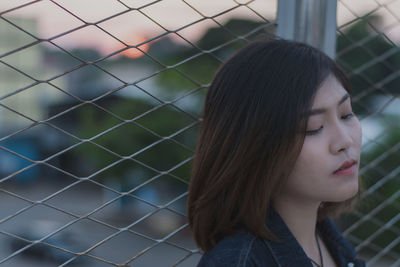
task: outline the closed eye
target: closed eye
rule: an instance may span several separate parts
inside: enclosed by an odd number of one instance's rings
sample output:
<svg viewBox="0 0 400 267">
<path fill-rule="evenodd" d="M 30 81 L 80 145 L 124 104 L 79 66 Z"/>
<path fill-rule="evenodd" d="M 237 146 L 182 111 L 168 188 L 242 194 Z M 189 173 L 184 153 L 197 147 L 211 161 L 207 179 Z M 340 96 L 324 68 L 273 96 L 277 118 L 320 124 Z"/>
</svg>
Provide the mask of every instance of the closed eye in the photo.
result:
<svg viewBox="0 0 400 267">
<path fill-rule="evenodd" d="M 350 113 L 344 116 L 342 116 L 342 120 L 343 119 L 347 120 L 352 118 L 354 115 L 354 113 Z"/>
<path fill-rule="evenodd" d="M 322 131 L 323 127 L 322 125 L 319 129 L 314 130 L 306 131 L 306 135 L 313 135 L 317 134 L 321 129 Z M 354 113 L 350 113 L 348 114 L 347 114 L 343 116 L 342 115 L 342 119 L 346 120 L 350 120 L 352 117 L 353 119 Z"/>
<path fill-rule="evenodd" d="M 319 129 L 315 130 L 306 131 L 306 135 L 314 135 L 318 133 L 323 127 L 322 125 Z"/>
</svg>

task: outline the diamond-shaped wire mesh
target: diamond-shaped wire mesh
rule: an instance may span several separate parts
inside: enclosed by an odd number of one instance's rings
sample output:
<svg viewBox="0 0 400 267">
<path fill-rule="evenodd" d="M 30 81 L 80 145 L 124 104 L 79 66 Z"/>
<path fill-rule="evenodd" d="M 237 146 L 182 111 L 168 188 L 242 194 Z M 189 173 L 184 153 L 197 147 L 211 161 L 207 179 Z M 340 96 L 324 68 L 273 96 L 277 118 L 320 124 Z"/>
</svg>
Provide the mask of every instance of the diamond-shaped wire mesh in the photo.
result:
<svg viewBox="0 0 400 267">
<path fill-rule="evenodd" d="M 180 0 L 136 1 L 102 1 L 86 0 L 28 1 L 1 2 L 0 9 L 0 119 L 0 183 L 1 213 L 0 264 L 8 266 L 171 266 L 194 266 L 201 256 L 191 238 L 185 217 L 188 176 L 201 114 L 202 103 L 209 82 L 222 61 L 248 42 L 265 33 L 274 32 L 277 1 L 184 1 Z M 338 2 L 337 60 L 350 76 L 353 89 L 353 106 L 363 126 L 362 176 L 365 188 L 360 205 L 355 212 L 342 218 L 339 222 L 344 232 L 370 266 L 400 266 L 400 204 L 399 161 L 400 136 L 399 85 L 400 53 L 398 47 L 400 32 L 400 0 L 385 1 L 381 0 L 358 1 L 342 0 Z"/>
<path fill-rule="evenodd" d="M 355 212 L 341 221 L 346 237 L 355 244 L 359 254 L 366 259 L 368 266 L 400 266 L 400 150 L 400 97 L 400 52 L 399 48 L 400 38 L 400 0 L 382 0 L 360 1 L 338 0 L 337 60 L 350 76 L 353 92 L 353 107 L 360 118 L 363 129 L 363 145 L 361 159 L 361 169 L 360 173 L 364 184 L 364 191 L 361 196 L 361 203 Z"/>
<path fill-rule="evenodd" d="M 109 1 L 81 0 L 21 0 L 0 3 L 0 170 L 0 232 L 0 266 L 194 266 L 201 256 L 192 239 L 184 216 L 190 165 L 194 150 L 204 96 L 213 75 L 223 61 L 248 42 L 263 34 L 275 32 L 276 0 L 241 1 L 237 0 L 212 1 L 170 0 L 143 1 L 121 0 Z"/>
</svg>

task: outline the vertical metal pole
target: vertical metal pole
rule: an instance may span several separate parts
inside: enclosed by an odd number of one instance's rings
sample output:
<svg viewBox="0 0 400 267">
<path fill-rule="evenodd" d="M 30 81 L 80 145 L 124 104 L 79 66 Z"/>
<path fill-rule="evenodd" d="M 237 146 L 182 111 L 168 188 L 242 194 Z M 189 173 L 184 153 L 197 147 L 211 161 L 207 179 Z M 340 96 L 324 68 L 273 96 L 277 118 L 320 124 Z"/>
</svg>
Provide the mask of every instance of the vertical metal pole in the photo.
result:
<svg viewBox="0 0 400 267">
<path fill-rule="evenodd" d="M 278 0 L 277 35 L 282 38 L 307 43 L 325 52 L 329 56 L 334 59 L 336 50 L 336 18 L 337 0 Z"/>
</svg>

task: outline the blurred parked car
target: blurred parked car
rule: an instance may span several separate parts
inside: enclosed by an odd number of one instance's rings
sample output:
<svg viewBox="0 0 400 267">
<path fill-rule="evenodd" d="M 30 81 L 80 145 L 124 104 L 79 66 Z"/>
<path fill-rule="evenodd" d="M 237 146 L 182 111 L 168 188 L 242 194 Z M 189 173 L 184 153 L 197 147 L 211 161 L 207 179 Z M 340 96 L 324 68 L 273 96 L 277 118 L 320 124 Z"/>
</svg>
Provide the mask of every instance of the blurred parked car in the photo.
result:
<svg viewBox="0 0 400 267">
<path fill-rule="evenodd" d="M 81 233 L 78 233 L 67 228 L 44 240 L 43 243 L 38 243 L 21 252 L 21 255 L 28 257 L 34 257 L 43 260 L 56 262 L 60 264 L 68 260 L 75 255 L 59 249 L 58 248 L 61 248 L 75 253 L 84 251 L 89 246 L 85 246 L 78 238 Z M 34 241 L 42 238 L 52 232 L 62 227 L 62 224 L 53 221 L 43 220 L 38 221 L 33 221 L 31 225 L 23 229 L 17 234 L 22 239 L 13 238 L 8 240 L 9 248 L 14 252 L 30 244 L 31 243 L 26 241 Z M 72 263 L 79 264 L 83 264 L 86 259 L 79 257 Z M 56 246 L 57 248 L 51 246 L 50 245 Z"/>
<path fill-rule="evenodd" d="M 20 138 L 12 137 L 4 141 L 0 142 L 0 145 L 5 148 L 22 156 L 19 156 L 14 154 L 7 151 L 3 149 L 0 149 L 0 177 L 5 177 L 18 171 L 33 163 L 23 158 L 24 157 L 28 158 L 32 160 L 38 160 L 40 154 L 38 145 L 34 138 L 30 137 Z M 30 182 L 34 180 L 39 174 L 39 168 L 35 166 L 24 171 L 16 175 L 14 179 L 19 182 Z"/>
</svg>

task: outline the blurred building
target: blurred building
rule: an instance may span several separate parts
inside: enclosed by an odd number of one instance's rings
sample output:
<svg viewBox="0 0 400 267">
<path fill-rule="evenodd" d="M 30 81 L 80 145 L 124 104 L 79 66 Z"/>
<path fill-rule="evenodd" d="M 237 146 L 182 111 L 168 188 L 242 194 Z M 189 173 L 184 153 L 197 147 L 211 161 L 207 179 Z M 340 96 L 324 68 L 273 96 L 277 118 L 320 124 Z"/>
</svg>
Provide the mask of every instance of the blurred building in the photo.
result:
<svg viewBox="0 0 400 267">
<path fill-rule="evenodd" d="M 29 45 L 36 41 L 36 39 L 5 20 L 1 20 L 0 25 L 0 61 L 0 97 L 9 96 L 1 100 L 2 104 L 35 120 L 41 120 L 46 118 L 47 114 L 47 105 L 56 99 L 62 96 L 55 88 L 46 83 L 40 83 L 34 86 L 30 86 L 38 80 L 43 80 L 43 75 L 47 69 L 44 65 L 44 46 L 43 42 L 35 45 Z M 8 132 L 16 128 L 30 124 L 33 122 L 4 107 L 0 107 L 0 118 L 1 132 Z M 34 36 L 38 36 L 37 23 L 36 19 L 18 18 L 6 18 L 6 19 Z M 58 83 L 62 83 L 62 79 Z"/>
</svg>

